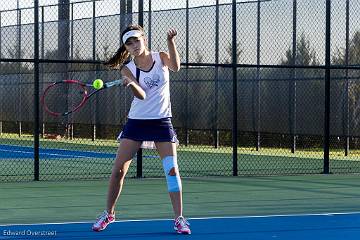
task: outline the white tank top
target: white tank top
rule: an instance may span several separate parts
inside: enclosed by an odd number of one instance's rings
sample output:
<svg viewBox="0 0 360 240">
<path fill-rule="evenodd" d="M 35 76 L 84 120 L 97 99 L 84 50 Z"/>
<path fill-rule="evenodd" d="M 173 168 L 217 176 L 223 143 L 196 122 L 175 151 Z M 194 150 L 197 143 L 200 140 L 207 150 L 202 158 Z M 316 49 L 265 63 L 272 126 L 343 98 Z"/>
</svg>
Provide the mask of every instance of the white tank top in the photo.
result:
<svg viewBox="0 0 360 240">
<path fill-rule="evenodd" d="M 171 108 L 170 96 L 169 79 L 169 71 L 167 66 L 164 66 L 161 60 L 159 52 L 150 52 L 153 60 L 153 65 L 149 71 L 144 71 L 140 70 L 139 83 L 141 87 L 142 87 L 146 94 L 146 97 L 143 101 L 135 97 L 134 96 L 128 116 L 128 118 L 133 119 L 157 119 L 169 117 L 172 117 Z M 133 60 L 126 65 L 136 78 L 136 67 Z"/>
</svg>

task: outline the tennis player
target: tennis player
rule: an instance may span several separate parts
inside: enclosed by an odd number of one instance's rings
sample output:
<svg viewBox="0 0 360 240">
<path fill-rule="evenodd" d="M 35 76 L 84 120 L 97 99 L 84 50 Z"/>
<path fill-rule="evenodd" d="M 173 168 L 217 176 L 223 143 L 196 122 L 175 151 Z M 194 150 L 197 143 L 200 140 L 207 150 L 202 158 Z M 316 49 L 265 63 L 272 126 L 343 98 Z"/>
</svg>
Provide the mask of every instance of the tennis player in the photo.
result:
<svg viewBox="0 0 360 240">
<path fill-rule="evenodd" d="M 123 187 L 124 179 L 132 159 L 144 141 L 153 141 L 162 160 L 167 183 L 168 190 L 175 216 L 174 221 L 174 228 L 177 233 L 182 234 L 191 234 L 188 221 L 183 216 L 182 186 L 177 161 L 177 154 L 176 145 L 177 139 L 171 121 L 172 116 L 170 99 L 169 78 L 169 69 L 175 72 L 180 70 L 180 59 L 176 48 L 175 39 L 177 33 L 175 29 L 170 29 L 167 33 L 167 38 L 168 52 L 154 52 L 149 50 L 146 45 L 146 40 L 143 28 L 138 25 L 130 25 L 121 34 L 122 45 L 117 52 L 106 64 L 111 67 L 120 68 L 124 81 L 124 85 L 129 86 L 133 92 L 134 96 L 128 116 L 128 120 L 118 138 L 120 141 L 115 162 L 112 171 L 110 179 L 107 200 L 107 208 L 94 224 L 92 228 L 95 231 L 100 231 L 105 229 L 108 224 L 115 221 L 115 205 Z M 126 64 L 123 63 L 131 56 L 132 60 Z"/>
</svg>

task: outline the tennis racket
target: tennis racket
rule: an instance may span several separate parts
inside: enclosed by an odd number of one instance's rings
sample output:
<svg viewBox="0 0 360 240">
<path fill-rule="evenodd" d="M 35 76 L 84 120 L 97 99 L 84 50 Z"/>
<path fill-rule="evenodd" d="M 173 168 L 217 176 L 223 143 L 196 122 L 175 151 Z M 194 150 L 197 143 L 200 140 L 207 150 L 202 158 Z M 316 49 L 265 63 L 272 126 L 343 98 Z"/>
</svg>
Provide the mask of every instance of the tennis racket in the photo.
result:
<svg viewBox="0 0 360 240">
<path fill-rule="evenodd" d="M 43 106 L 45 111 L 49 114 L 56 117 L 62 116 L 66 116 L 79 110 L 87 102 L 90 97 L 103 90 L 114 86 L 118 86 L 123 84 L 123 79 L 119 79 L 110 82 L 104 83 L 103 87 L 96 90 L 90 91 L 90 89 L 94 89 L 92 84 L 87 84 L 82 82 L 78 80 L 64 80 L 53 83 L 46 88 L 41 98 L 41 102 Z"/>
</svg>

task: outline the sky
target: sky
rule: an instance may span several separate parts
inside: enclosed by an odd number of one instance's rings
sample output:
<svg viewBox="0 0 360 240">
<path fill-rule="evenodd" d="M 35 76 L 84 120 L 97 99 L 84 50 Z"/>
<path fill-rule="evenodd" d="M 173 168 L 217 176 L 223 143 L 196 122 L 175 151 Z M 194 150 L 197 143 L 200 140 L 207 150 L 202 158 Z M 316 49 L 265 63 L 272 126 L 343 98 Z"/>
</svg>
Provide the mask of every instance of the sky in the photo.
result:
<svg viewBox="0 0 360 240">
<path fill-rule="evenodd" d="M 291 45 L 292 31 L 291 27 L 292 19 L 292 0 L 275 0 L 263 4 L 262 10 L 263 14 L 261 20 L 261 38 L 262 64 L 275 64 L 282 58 L 285 52 Z M 325 0 L 298 0 L 298 37 L 303 32 L 311 41 L 311 46 L 316 49 L 319 59 L 324 59 L 324 40 L 325 34 L 324 30 Z M 190 32 L 190 44 L 192 48 L 190 54 L 194 59 L 197 51 L 206 52 L 205 61 L 213 61 L 214 43 L 214 8 L 203 7 L 205 8 L 190 10 L 191 27 Z M 244 46 L 242 63 L 256 63 L 256 3 L 240 5 L 238 12 L 238 38 Z M 156 37 L 160 35 L 160 31 L 171 25 L 179 26 L 179 42 L 184 44 L 185 28 L 183 11 L 173 11 L 169 12 L 153 12 L 153 27 L 154 47 L 163 47 L 156 44 Z M 334 34 L 332 36 L 332 53 L 344 46 L 345 32 L 345 0 L 332 0 L 332 26 Z M 119 0 L 96 1 L 96 16 L 115 15 L 119 13 Z M 70 2 L 88 2 L 74 5 L 74 19 L 90 19 L 92 15 L 92 3 L 87 0 L 70 0 Z M 170 1 L 152 0 L 152 10 L 185 8 L 186 0 L 174 0 Z M 351 0 L 350 25 L 350 34 L 360 30 L 360 24 L 358 16 L 360 9 L 360 4 L 358 0 Z M 16 9 L 19 1 L 19 8 L 33 7 L 33 0 L 3 0 L 0 9 Z M 2 26 L 16 25 L 16 11 L 2 12 L 1 21 Z M 231 24 L 231 6 L 221 8 L 221 22 L 227 25 Z M 98 42 L 105 41 L 116 42 L 117 35 L 110 31 L 100 32 Z M 57 21 L 57 7 L 47 8 L 44 14 L 46 22 Z M 33 23 L 33 9 L 22 10 L 21 20 L 22 24 Z M 79 48 L 85 46 L 91 47 L 90 43 L 86 44 L 85 39 L 92 39 L 91 35 L 82 35 L 76 34 L 74 40 Z M 206 6 L 215 4 L 216 0 L 189 0 L 190 7 Z M 220 39 L 225 39 L 231 32 L 229 27 L 222 27 L 220 33 Z M 39 5 L 48 5 L 57 4 L 59 0 L 39 0 Z M 220 41 L 222 55 L 226 55 L 227 41 Z M 220 4 L 231 3 L 233 0 L 219 0 Z M 133 9 L 137 9 L 137 0 L 133 0 Z M 199 36 L 206 36 L 205 41 L 201 43 Z M 10 32 L 6 32 L 9 37 L 5 42 L 11 43 L 10 38 Z M 147 0 L 144 0 L 144 11 L 147 7 Z M 252 0 L 236 0 L 240 2 L 248 2 Z M 165 24 L 163 19 L 170 19 Z M 49 39 L 54 34 L 48 34 Z M 115 25 L 110 29 L 116 29 Z M 7 36 L 4 31 L 3 37 Z"/>
<path fill-rule="evenodd" d="M 17 15 L 16 11 L 10 11 L 19 8 L 21 9 L 32 8 L 34 4 L 34 0 L 2 0 L 0 6 L 0 11 L 5 11 L 3 15 L 1 26 L 16 25 L 16 17 Z M 96 16 L 104 16 L 118 14 L 120 6 L 119 4 L 120 0 L 96 0 L 96 7 L 97 11 Z M 173 0 L 169 1 L 157 0 L 152 0 L 152 11 L 167 9 L 171 9 L 186 8 L 186 0 Z M 92 0 L 70 0 L 70 3 L 78 3 L 85 2 L 82 4 L 78 4 L 74 5 L 83 9 L 74 9 L 74 19 L 79 19 L 91 17 Z M 215 5 L 216 0 L 189 0 L 189 7 L 194 7 Z M 33 9 L 29 9 L 27 10 L 22 10 L 22 24 L 32 23 L 31 19 L 33 19 Z M 39 6 L 46 6 L 58 4 L 59 0 L 39 0 Z M 49 16 L 45 16 L 45 21 L 49 21 L 56 20 L 57 16 L 53 15 Z M 138 0 L 133 0 L 133 8 L 135 12 L 138 7 Z M 219 0 L 219 4 L 227 4 L 232 2 L 232 0 Z M 148 1 L 144 0 L 144 11 L 148 10 Z M 238 2 L 243 2 L 256 1 L 258 0 L 235 0 Z"/>
<path fill-rule="evenodd" d="M 35 1 L 31 0 L 4 0 L 0 6 L 0 11 L 5 10 L 16 9 L 19 3 L 19 7 L 22 8 L 32 7 Z M 186 7 L 182 5 L 184 5 L 186 1 L 184 0 L 173 0 L 171 1 L 167 1 L 168 4 L 164 3 L 164 1 L 153 1 L 153 4 L 155 4 L 155 8 L 160 6 L 156 6 L 157 3 L 162 6 L 166 5 L 173 7 Z M 215 2 L 215 0 L 191 0 L 189 1 L 190 7 L 208 5 L 213 5 Z M 48 5 L 57 4 L 59 0 L 39 0 L 39 4 L 40 6 L 44 5 Z M 219 0 L 220 4 L 228 3 L 232 2 L 232 0 Z M 88 1 L 90 0 L 70 0 L 70 2 L 81 2 Z M 250 0 L 237 0 L 237 2 L 241 2 L 248 1 Z M 135 4 L 136 0 L 133 0 L 134 4 Z M 146 0 L 143 1 L 146 2 Z"/>
<path fill-rule="evenodd" d="M 32 0 L 5 0 L 7 1 L 2 1 L 2 3 L 0 6 L 0 10 L 9 10 L 16 9 L 18 6 L 19 3 L 19 8 L 23 8 L 32 7 L 34 3 L 34 1 Z M 39 4 L 42 5 L 56 4 L 59 1 L 57 0 L 39 0 Z"/>
</svg>

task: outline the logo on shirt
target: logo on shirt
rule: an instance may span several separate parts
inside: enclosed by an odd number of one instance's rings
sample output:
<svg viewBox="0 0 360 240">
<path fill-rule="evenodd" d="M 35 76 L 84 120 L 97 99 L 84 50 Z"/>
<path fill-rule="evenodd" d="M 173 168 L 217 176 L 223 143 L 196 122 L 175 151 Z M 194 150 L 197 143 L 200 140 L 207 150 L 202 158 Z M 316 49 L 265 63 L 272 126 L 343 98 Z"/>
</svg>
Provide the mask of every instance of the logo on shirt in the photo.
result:
<svg viewBox="0 0 360 240">
<path fill-rule="evenodd" d="M 161 77 L 157 74 L 154 74 L 150 77 L 146 77 L 144 78 L 144 82 L 149 89 L 151 89 L 151 88 L 156 86 L 157 87 L 159 86 L 160 78 Z"/>
</svg>

